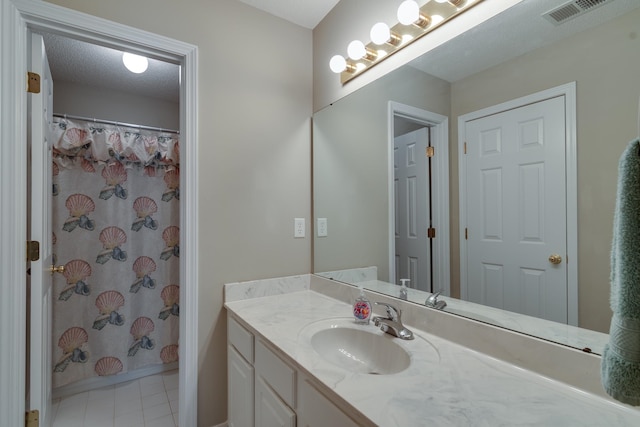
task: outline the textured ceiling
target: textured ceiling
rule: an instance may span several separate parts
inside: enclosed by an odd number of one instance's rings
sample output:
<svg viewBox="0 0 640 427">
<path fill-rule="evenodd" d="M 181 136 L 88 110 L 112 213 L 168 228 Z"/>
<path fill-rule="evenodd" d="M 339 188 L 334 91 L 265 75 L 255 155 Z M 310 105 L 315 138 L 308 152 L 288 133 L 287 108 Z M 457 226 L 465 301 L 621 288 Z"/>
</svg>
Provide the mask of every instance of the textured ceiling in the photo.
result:
<svg viewBox="0 0 640 427">
<path fill-rule="evenodd" d="M 43 34 L 48 58 L 54 81 L 59 81 L 104 88 L 175 102 L 179 102 L 179 66 L 149 58 L 149 66 L 146 72 L 139 74 L 130 73 L 122 64 L 122 52 L 112 49 L 52 34 Z"/>
</svg>

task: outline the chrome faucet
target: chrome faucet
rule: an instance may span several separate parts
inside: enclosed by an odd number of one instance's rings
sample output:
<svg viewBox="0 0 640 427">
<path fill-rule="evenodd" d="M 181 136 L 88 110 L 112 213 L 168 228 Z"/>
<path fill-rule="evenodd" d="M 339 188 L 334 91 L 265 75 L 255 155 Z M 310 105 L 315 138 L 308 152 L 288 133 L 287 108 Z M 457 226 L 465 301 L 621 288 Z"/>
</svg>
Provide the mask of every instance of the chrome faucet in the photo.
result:
<svg viewBox="0 0 640 427">
<path fill-rule="evenodd" d="M 438 296 L 439 296 L 441 292 L 439 290 L 439 292 L 431 294 L 427 299 L 425 302 L 425 306 L 426 306 L 437 309 L 438 310 L 442 310 L 447 305 L 445 301 L 441 300 L 438 300 Z"/>
<path fill-rule="evenodd" d="M 406 340 L 410 340 L 414 339 L 414 334 L 402 324 L 401 317 L 401 310 L 387 303 L 375 302 L 376 305 L 381 305 L 385 306 L 387 314 L 387 318 L 377 316 L 373 318 L 375 326 L 379 326 L 382 331 L 399 338 Z"/>
</svg>

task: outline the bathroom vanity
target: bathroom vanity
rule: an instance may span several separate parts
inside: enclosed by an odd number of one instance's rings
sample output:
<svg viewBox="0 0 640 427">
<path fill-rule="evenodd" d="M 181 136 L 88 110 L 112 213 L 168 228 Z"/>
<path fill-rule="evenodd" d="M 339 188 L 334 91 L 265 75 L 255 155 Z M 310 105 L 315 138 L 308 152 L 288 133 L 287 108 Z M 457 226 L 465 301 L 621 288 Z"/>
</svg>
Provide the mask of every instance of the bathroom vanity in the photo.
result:
<svg viewBox="0 0 640 427">
<path fill-rule="evenodd" d="M 414 340 L 401 340 L 384 333 L 373 325 L 357 325 L 352 321 L 349 299 L 355 297 L 357 288 L 336 282 L 314 286 L 314 282 L 326 280 L 314 275 L 225 285 L 225 305 L 228 315 L 229 426 L 414 426 L 523 425 L 550 426 L 640 426 L 640 411 L 609 399 L 595 389 L 599 381 L 598 356 L 521 335 L 519 349 L 505 350 L 510 344 L 500 335 L 508 332 L 474 320 L 462 318 L 402 301 L 392 301 L 372 292 L 366 295 L 370 300 L 391 303 L 403 310 L 404 323 L 416 336 Z M 469 346 L 460 344 L 465 329 L 496 350 L 482 351 L 482 345 L 469 340 Z M 541 368 L 533 359 L 545 360 L 550 355 L 564 376 Z M 383 315 L 383 309 L 375 307 L 375 315 Z M 498 342 L 486 337 L 496 337 L 503 342 L 502 349 Z"/>
<path fill-rule="evenodd" d="M 328 425 L 349 427 L 364 425 L 353 420 L 334 403 L 335 397 L 328 397 L 319 390 L 323 386 L 310 377 L 284 354 L 251 329 L 242 325 L 238 317 L 229 313 L 228 322 L 228 354 L 229 426 L 288 426 L 293 427 L 297 425 L 312 426 Z"/>
</svg>

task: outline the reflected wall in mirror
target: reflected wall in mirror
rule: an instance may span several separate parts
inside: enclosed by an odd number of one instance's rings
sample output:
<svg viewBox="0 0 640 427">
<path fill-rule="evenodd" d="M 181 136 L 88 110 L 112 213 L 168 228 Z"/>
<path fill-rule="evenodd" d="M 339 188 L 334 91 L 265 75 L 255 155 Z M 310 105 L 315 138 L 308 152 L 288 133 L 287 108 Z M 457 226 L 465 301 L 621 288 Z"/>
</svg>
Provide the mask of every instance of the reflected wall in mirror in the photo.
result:
<svg viewBox="0 0 640 427">
<path fill-rule="evenodd" d="M 458 117 L 502 103 L 573 82 L 576 88 L 577 162 L 577 253 L 568 253 L 568 263 L 578 263 L 578 326 L 583 329 L 600 332 L 599 337 L 608 331 L 611 314 L 609 306 L 609 256 L 615 198 L 618 159 L 627 143 L 638 135 L 638 98 L 640 94 L 640 3 L 634 0 L 614 0 L 562 24 L 553 24 L 541 15 L 559 5 L 554 0 L 525 0 L 505 12 L 314 114 L 314 218 L 327 218 L 327 237 L 314 237 L 314 269 L 316 273 L 372 266 L 356 280 L 370 279 L 393 296 L 397 294 L 396 277 L 392 277 L 390 222 L 394 215 L 389 177 L 389 100 L 449 117 L 449 196 L 450 252 L 450 298 L 460 298 L 460 192 L 458 158 Z M 525 331 L 543 338 L 581 347 L 601 348 L 599 343 L 567 343 L 552 333 Z M 467 305 L 457 313 L 473 317 L 472 305 Z M 416 302 L 423 303 L 425 294 L 416 294 Z M 433 283 L 433 291 L 443 287 L 441 283 Z M 487 312 L 475 315 L 485 321 Z M 338 274 L 334 278 L 349 281 Z"/>
</svg>

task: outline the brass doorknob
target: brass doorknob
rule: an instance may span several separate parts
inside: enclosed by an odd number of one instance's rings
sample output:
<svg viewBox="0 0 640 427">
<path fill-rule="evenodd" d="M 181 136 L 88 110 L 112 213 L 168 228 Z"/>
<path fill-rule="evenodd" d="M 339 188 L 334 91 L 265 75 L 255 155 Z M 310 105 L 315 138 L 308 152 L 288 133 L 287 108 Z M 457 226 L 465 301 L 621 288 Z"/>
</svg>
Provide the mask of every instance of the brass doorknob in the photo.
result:
<svg viewBox="0 0 640 427">
<path fill-rule="evenodd" d="M 561 256 L 556 254 L 553 254 L 549 256 L 549 262 L 556 265 L 561 263 L 562 262 L 562 258 Z"/>
<path fill-rule="evenodd" d="M 58 273 L 64 273 L 65 268 L 64 265 L 57 266 L 53 265 L 50 266 L 50 271 L 52 275 L 57 272 Z"/>
</svg>

